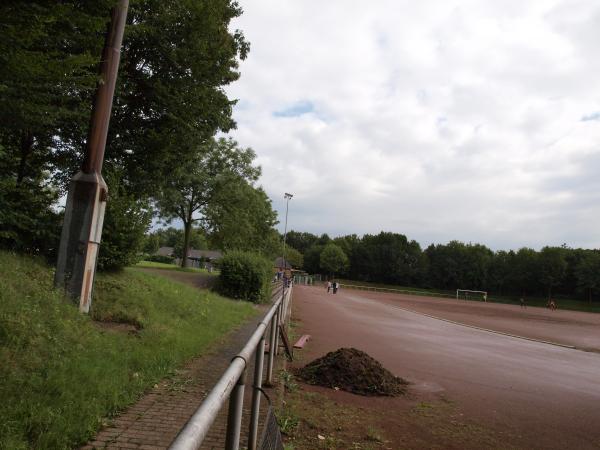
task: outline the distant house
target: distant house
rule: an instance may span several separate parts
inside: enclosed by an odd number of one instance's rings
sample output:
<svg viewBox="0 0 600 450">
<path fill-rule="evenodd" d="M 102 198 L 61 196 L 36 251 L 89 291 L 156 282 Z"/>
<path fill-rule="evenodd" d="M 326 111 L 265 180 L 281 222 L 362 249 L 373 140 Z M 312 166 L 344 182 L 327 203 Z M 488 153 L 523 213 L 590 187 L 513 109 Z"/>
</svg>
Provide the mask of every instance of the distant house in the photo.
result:
<svg viewBox="0 0 600 450">
<path fill-rule="evenodd" d="M 160 247 L 156 253 L 156 255 L 170 257 L 174 257 L 174 247 Z"/>
<path fill-rule="evenodd" d="M 289 261 L 285 260 L 285 267 L 284 265 L 284 261 L 283 257 L 277 257 L 275 260 L 274 264 L 274 268 L 278 271 L 283 271 L 284 269 L 288 270 L 292 270 L 293 268 Z"/>
<path fill-rule="evenodd" d="M 204 267 L 205 263 L 211 265 L 223 256 L 221 252 L 216 250 L 202 250 L 188 249 L 187 267 L 193 267 L 197 268 Z M 174 251 L 174 247 L 160 247 L 156 254 L 161 256 L 174 257 L 175 259 Z M 174 263 L 179 264 L 181 263 L 180 258 L 176 258 Z"/>
</svg>

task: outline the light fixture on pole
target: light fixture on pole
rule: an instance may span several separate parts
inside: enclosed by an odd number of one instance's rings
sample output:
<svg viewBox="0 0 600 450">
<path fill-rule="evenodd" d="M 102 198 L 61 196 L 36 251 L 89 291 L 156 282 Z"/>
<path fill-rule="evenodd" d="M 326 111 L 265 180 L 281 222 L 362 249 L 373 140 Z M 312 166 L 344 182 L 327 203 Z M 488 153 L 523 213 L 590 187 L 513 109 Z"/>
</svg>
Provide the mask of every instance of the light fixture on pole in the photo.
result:
<svg viewBox="0 0 600 450">
<path fill-rule="evenodd" d="M 288 214 L 289 204 L 289 200 L 291 200 L 293 196 L 293 194 L 287 193 L 285 193 L 284 197 L 286 200 L 286 209 L 285 224 L 284 228 L 283 247 L 283 264 L 284 274 L 287 267 L 286 264 L 286 242 L 287 228 Z"/>
</svg>

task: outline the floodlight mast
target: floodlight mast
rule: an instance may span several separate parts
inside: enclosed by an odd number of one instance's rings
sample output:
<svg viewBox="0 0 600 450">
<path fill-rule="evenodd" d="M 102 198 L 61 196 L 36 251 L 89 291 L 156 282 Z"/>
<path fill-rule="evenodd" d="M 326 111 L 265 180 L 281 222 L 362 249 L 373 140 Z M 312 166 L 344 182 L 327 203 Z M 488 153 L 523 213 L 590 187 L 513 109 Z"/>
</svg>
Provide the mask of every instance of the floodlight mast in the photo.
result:
<svg viewBox="0 0 600 450">
<path fill-rule="evenodd" d="M 111 20 L 105 41 L 100 68 L 100 78 L 95 93 L 84 159 L 81 169 L 72 179 L 68 194 L 61 237 L 54 283 L 56 287 L 64 288 L 68 296 L 79 303 L 79 312 L 88 313 L 91 303 L 97 256 L 100 243 L 107 197 L 107 186 L 101 174 L 111 111 L 118 70 L 122 42 L 129 4 L 129 0 L 119 0 L 111 12 Z"/>
<path fill-rule="evenodd" d="M 286 200 L 286 209 L 285 224 L 284 228 L 283 247 L 283 263 L 284 273 L 286 269 L 286 244 L 287 226 L 288 218 L 289 200 L 293 199 L 293 194 L 287 193 L 285 193 L 284 197 Z"/>
</svg>

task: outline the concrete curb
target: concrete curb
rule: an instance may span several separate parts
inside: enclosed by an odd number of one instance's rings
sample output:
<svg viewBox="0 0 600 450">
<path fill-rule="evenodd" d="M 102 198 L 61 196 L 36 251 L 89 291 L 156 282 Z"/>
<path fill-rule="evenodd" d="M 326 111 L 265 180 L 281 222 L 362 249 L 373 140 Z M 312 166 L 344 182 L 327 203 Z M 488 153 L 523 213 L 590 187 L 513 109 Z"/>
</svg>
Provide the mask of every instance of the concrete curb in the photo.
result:
<svg viewBox="0 0 600 450">
<path fill-rule="evenodd" d="M 570 345 L 549 341 L 517 335 L 505 332 L 499 331 L 462 323 L 424 313 L 395 305 L 389 305 L 394 307 L 405 311 L 424 316 L 449 323 L 478 330 L 496 334 L 502 335 L 519 339 L 531 341 L 565 348 L 579 350 L 577 347 Z"/>
</svg>

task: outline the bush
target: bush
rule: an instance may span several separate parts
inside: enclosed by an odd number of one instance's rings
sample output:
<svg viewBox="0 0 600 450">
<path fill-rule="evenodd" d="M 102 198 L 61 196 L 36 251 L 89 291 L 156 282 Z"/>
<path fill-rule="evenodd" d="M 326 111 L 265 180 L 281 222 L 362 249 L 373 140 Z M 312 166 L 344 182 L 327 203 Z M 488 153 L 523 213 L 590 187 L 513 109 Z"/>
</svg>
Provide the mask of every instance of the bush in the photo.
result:
<svg viewBox="0 0 600 450">
<path fill-rule="evenodd" d="M 145 255 L 144 260 L 154 262 L 169 264 L 174 264 L 174 258 L 169 256 L 159 255 L 149 255 L 151 256 L 146 256 Z"/>
<path fill-rule="evenodd" d="M 118 172 L 107 171 L 106 179 L 109 189 L 109 197 L 106 207 L 102 236 L 102 240 L 99 251 L 97 264 L 100 271 L 115 271 L 134 264 L 140 260 L 140 254 L 144 244 L 146 232 L 150 225 L 152 216 L 147 199 L 138 199 L 136 195 L 127 192 Z"/>
<path fill-rule="evenodd" d="M 49 261 L 55 262 L 60 238 L 61 226 L 60 222 L 61 216 L 53 210 L 52 206 L 58 198 L 58 194 L 49 187 L 31 182 L 24 182 L 17 186 L 12 179 L 0 179 L 0 248 L 17 252 L 43 256 Z"/>
<path fill-rule="evenodd" d="M 251 301 L 255 303 L 264 303 L 270 301 L 272 270 L 272 266 L 271 262 L 261 255 L 252 252 L 232 251 L 226 254 L 220 261 L 220 275 L 219 290 L 224 295 L 233 298 Z"/>
</svg>

